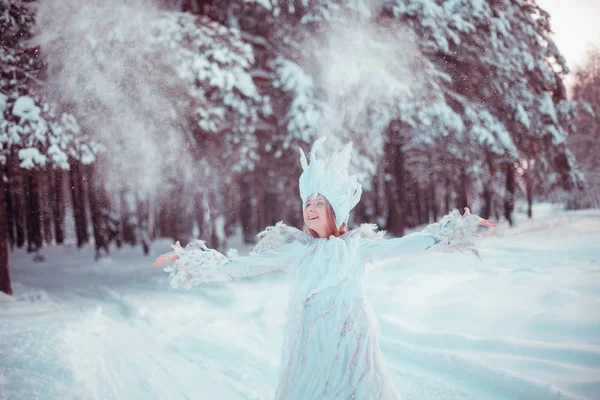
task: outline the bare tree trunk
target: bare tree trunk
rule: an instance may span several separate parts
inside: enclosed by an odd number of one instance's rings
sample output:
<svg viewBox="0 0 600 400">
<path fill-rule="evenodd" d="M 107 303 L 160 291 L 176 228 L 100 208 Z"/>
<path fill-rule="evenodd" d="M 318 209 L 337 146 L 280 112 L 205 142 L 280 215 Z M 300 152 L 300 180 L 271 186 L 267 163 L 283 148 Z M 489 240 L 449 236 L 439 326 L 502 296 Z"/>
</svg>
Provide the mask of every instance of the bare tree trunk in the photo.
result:
<svg viewBox="0 0 600 400">
<path fill-rule="evenodd" d="M 224 199 L 220 195 L 219 188 L 215 185 L 204 188 L 203 192 L 199 193 L 195 196 L 195 203 L 196 215 L 200 231 L 201 238 L 206 242 L 208 247 L 220 250 L 222 250 L 226 243 L 225 236 L 225 218 L 223 214 L 223 205 L 219 206 Z"/>
<path fill-rule="evenodd" d="M 0 222 L 0 291 L 8 295 L 12 295 L 12 291 L 8 263 L 8 249 L 6 244 L 7 240 L 7 224 Z M 8 191 L 2 174 L 0 174 L 0 221 L 5 221 L 7 216 L 7 206 L 6 202 L 7 196 L 4 194 Z"/>
<path fill-rule="evenodd" d="M 51 205 L 54 222 L 54 229 L 56 244 L 64 244 L 64 225 L 65 211 L 64 188 L 64 172 L 60 169 L 55 169 L 50 172 L 51 187 L 53 187 L 50 194 L 51 196 Z"/>
<path fill-rule="evenodd" d="M 14 152 L 10 157 L 8 165 L 10 178 L 10 188 L 11 190 L 14 220 L 16 235 L 16 246 L 21 249 L 24 245 L 26 240 L 25 232 L 26 222 L 26 209 L 25 192 L 22 172 L 19 166 L 19 160 L 17 155 Z"/>
<path fill-rule="evenodd" d="M 196 221 L 198 228 L 199 233 L 198 237 L 203 240 L 204 238 L 204 231 L 205 233 L 204 219 L 203 197 L 202 193 L 195 193 L 193 197 L 194 197 L 194 209 Z"/>
<path fill-rule="evenodd" d="M 445 179 L 445 187 L 444 206 L 445 210 L 444 212 L 445 214 L 449 213 L 452 194 L 451 189 L 451 181 L 449 176 L 447 175 Z"/>
<path fill-rule="evenodd" d="M 140 239 L 142 246 L 144 255 L 148 255 L 150 248 L 150 236 L 148 230 L 148 219 L 150 210 L 147 204 L 137 195 L 136 207 L 138 223 L 138 235 Z"/>
<path fill-rule="evenodd" d="M 26 170 L 24 171 L 26 183 L 26 202 L 27 214 L 26 218 L 27 228 L 27 240 L 28 244 L 27 249 L 28 252 L 37 252 L 42 246 L 42 237 L 40 215 L 39 183 L 38 178 L 39 174 L 35 171 L 31 170 Z"/>
<path fill-rule="evenodd" d="M 8 167 L 6 165 L 5 170 L 6 176 L 7 178 L 5 186 L 4 193 L 0 192 L 0 196 L 4 196 L 6 204 L 6 226 L 8 241 L 11 249 L 14 249 L 15 243 L 14 225 L 13 210 L 11 191 L 11 186 L 10 175 Z"/>
<path fill-rule="evenodd" d="M 149 245 L 155 239 L 156 235 L 157 226 L 156 197 L 150 194 L 148 202 L 148 210 L 147 227 L 148 239 Z M 186 212 L 186 217 L 188 220 L 189 225 L 190 237 L 192 236 L 193 230 L 193 220 L 191 215 L 189 215 L 193 206 L 193 199 L 189 200 L 190 206 Z"/>
<path fill-rule="evenodd" d="M 210 243 L 210 247 L 219 250 L 223 250 L 226 240 L 223 229 L 224 222 L 221 207 L 218 206 L 219 202 L 217 200 L 219 196 L 216 189 L 208 194 L 209 205 L 208 210 L 210 211 L 208 224 L 211 228 Z"/>
<path fill-rule="evenodd" d="M 392 178 L 387 184 L 387 193 L 389 209 L 386 229 L 396 236 L 403 236 L 405 228 L 407 207 L 406 206 L 405 180 L 404 161 L 404 155 L 401 142 L 392 126 L 389 126 L 388 131 L 390 151 L 387 158 L 388 170 Z"/>
<path fill-rule="evenodd" d="M 173 240 L 187 240 L 193 236 L 193 220 L 190 214 L 192 212 L 193 204 L 185 190 L 185 186 L 181 185 L 177 190 L 175 196 L 176 202 L 173 206 L 174 232 Z M 149 200 L 145 202 L 148 211 L 150 207 L 150 202 Z M 146 224 L 148 232 L 150 227 L 149 223 L 150 219 L 147 219 Z M 150 215 L 149 210 L 147 215 Z"/>
<path fill-rule="evenodd" d="M 414 199 L 415 209 L 415 213 L 416 219 L 415 217 L 416 225 L 420 225 L 425 222 L 424 213 L 423 209 L 427 208 L 422 206 L 425 200 L 426 202 L 426 198 L 424 199 L 422 195 L 422 190 L 419 184 L 415 182 L 414 188 L 415 186 L 415 195 Z"/>
<path fill-rule="evenodd" d="M 257 224 L 255 228 L 257 232 L 261 231 L 266 227 L 265 208 L 265 203 L 266 193 L 264 189 L 264 184 L 259 186 L 255 186 L 255 201 L 254 206 L 257 217 Z"/>
<path fill-rule="evenodd" d="M 39 190 L 40 194 L 39 198 L 40 204 L 40 214 L 43 231 L 43 241 L 47 244 L 52 244 L 54 240 L 54 232 L 52 226 L 53 215 L 51 206 L 53 194 L 54 186 L 51 180 L 51 173 L 44 171 L 38 171 L 36 175 L 39 182 Z"/>
<path fill-rule="evenodd" d="M 489 178 L 488 183 L 484 186 L 482 195 L 483 199 L 483 207 L 480 216 L 485 219 L 491 218 L 492 210 L 493 185 L 495 172 L 493 160 L 492 155 L 489 151 L 486 151 L 486 161 L 488 166 L 489 172 Z"/>
<path fill-rule="evenodd" d="M 95 173 L 96 165 L 92 164 L 84 167 L 85 175 L 87 182 L 87 186 L 95 245 L 95 259 L 98 260 L 104 256 L 110 256 L 109 242 L 108 199 L 103 186 L 101 180 L 97 178 Z"/>
<path fill-rule="evenodd" d="M 183 185 L 177 187 L 170 193 L 168 202 L 161 207 L 165 210 L 158 215 L 158 228 L 162 237 L 168 237 L 175 241 L 187 240 L 193 236 L 193 230 L 194 224 L 193 217 L 194 211 L 197 218 L 198 216 L 198 210 L 197 206 L 198 200 L 196 194 L 191 199 L 187 194 Z M 144 210 L 136 210 L 138 217 L 138 225 L 143 223 L 143 231 L 146 232 L 148 242 L 153 235 L 155 227 L 153 205 L 150 199 L 142 199 L 138 193 L 137 208 L 143 203 Z M 204 240 L 204 234 L 202 231 L 202 226 L 199 222 L 200 236 Z M 143 222 L 139 216 L 143 214 L 145 216 Z"/>
<path fill-rule="evenodd" d="M 202 225 L 203 229 L 202 234 L 203 239 L 209 244 L 209 247 L 213 247 L 217 241 L 216 239 L 216 235 L 212 218 L 211 204 L 210 199 L 210 194 L 205 191 L 202 194 L 201 200 L 202 204 Z"/>
<path fill-rule="evenodd" d="M 463 208 L 469 206 L 468 201 L 468 179 L 466 171 L 466 167 L 465 163 L 461 161 L 460 170 L 459 182 L 458 191 L 458 202 L 457 206 L 458 210 L 462 213 Z"/>
<path fill-rule="evenodd" d="M 240 198 L 237 196 L 237 192 L 233 183 L 227 188 L 227 192 L 224 199 L 225 205 L 225 210 L 224 214 L 225 218 L 225 233 L 227 237 L 231 236 L 234 232 L 235 225 L 238 220 L 237 215 L 239 211 L 239 201 L 235 201 Z"/>
<path fill-rule="evenodd" d="M 174 198 L 170 198 L 165 210 L 160 216 L 160 224 L 161 236 L 170 238 L 174 240 L 178 240 L 178 236 L 176 232 L 176 225 L 175 216 L 176 210 L 173 208 L 177 206 L 174 204 L 176 200 Z M 134 212 L 137 213 L 137 205 Z M 139 226 L 140 221 L 138 221 Z"/>
<path fill-rule="evenodd" d="M 514 206 L 515 188 L 515 184 L 514 167 L 512 163 L 506 163 L 506 192 L 504 202 L 504 216 L 509 222 L 510 226 L 514 226 L 513 214 Z"/>
<path fill-rule="evenodd" d="M 70 182 L 76 233 L 78 247 L 81 247 L 90 241 L 87 229 L 87 220 L 85 199 L 84 192 L 83 178 L 81 171 L 81 164 L 78 160 L 70 159 L 69 182 Z"/>
<path fill-rule="evenodd" d="M 378 217 L 385 215 L 385 210 L 388 209 L 386 201 L 386 191 L 385 174 L 385 170 L 384 166 L 380 165 L 377 168 L 377 172 L 374 181 L 374 191 L 373 189 L 374 197 L 374 215 Z"/>
<path fill-rule="evenodd" d="M 277 193 L 269 193 L 268 189 L 264 197 L 264 226 L 260 229 L 263 230 L 268 226 L 273 225 L 279 221 L 274 214 L 277 209 L 277 204 L 276 199 Z"/>
<path fill-rule="evenodd" d="M 526 190 L 527 203 L 528 207 L 527 209 L 528 219 L 532 219 L 532 206 L 535 186 L 534 177 L 532 171 L 527 171 L 524 177 L 525 178 Z"/>
<path fill-rule="evenodd" d="M 421 193 L 423 200 L 422 199 L 422 204 L 421 223 L 422 224 L 429 222 L 430 210 L 430 197 L 429 199 L 430 194 L 429 187 L 421 189 Z"/>
<path fill-rule="evenodd" d="M 256 201 L 253 197 L 253 191 L 249 190 L 251 186 L 249 174 L 244 174 L 240 180 L 240 197 L 241 197 L 239 214 L 245 243 L 255 243 L 255 237 L 258 232 L 255 227 L 259 224 L 255 220 L 255 216 L 256 214 L 253 209 L 254 207 L 253 203 Z"/>
<path fill-rule="evenodd" d="M 437 193 L 435 183 L 435 179 L 432 179 L 430 186 L 430 196 L 429 194 L 430 202 L 430 207 L 432 214 L 432 220 L 433 222 L 437 221 L 439 212 L 438 208 L 437 199 L 436 200 Z"/>
<path fill-rule="evenodd" d="M 482 208 L 480 216 L 485 219 L 486 219 L 490 218 L 491 214 L 492 202 L 492 189 L 488 187 L 484 187 L 483 194 L 482 193 L 483 201 L 483 208 Z"/>
<path fill-rule="evenodd" d="M 415 203 L 416 194 L 415 185 L 407 186 L 405 192 L 406 200 L 406 206 L 404 214 L 405 216 L 405 228 L 409 227 L 413 227 L 418 225 L 418 218 L 417 211 Z"/>
<path fill-rule="evenodd" d="M 496 221 L 500 221 L 500 211 L 502 207 L 502 202 L 497 195 L 495 199 L 494 197 L 492 200 L 492 211 Z"/>
<path fill-rule="evenodd" d="M 129 203 L 127 199 L 128 195 L 125 189 L 122 189 L 119 194 L 120 210 L 120 217 L 121 233 L 123 242 L 134 246 L 137 244 L 137 240 L 135 232 L 135 226 L 132 220 L 133 214 Z M 159 217 L 159 229 L 161 230 L 161 234 L 164 234 L 163 230 L 162 221 L 163 212 Z M 119 245 L 119 242 L 116 243 Z"/>
</svg>

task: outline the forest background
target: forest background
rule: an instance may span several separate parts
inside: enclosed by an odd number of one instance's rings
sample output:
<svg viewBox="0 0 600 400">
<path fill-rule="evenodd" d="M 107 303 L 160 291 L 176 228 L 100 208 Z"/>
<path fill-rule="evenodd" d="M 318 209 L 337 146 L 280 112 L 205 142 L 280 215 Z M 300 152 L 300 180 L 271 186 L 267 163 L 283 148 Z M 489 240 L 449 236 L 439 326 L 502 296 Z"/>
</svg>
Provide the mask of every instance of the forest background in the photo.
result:
<svg viewBox="0 0 600 400">
<path fill-rule="evenodd" d="M 585 64 L 572 73 L 552 39 L 550 17 L 534 0 L 334 0 L 173 0 L 151 1 L 0 0 L 0 291 L 10 294 L 9 257 L 11 249 L 24 247 L 42 262 L 44 247 L 68 243 L 95 246 L 96 260 L 109 255 L 111 246 L 134 245 L 147 255 L 153 240 L 162 236 L 185 242 L 195 237 L 205 239 L 211 248 L 227 249 L 227 238 L 238 232 L 250 243 L 258 232 L 280 220 L 301 226 L 301 202 L 296 190 L 300 169 L 298 146 L 306 151 L 317 137 L 326 135 L 331 150 L 350 140 L 355 146 L 351 169 L 364 185 L 363 199 L 351 215 L 350 226 L 372 221 L 398 237 L 410 228 L 432 222 L 453 208 L 468 205 L 480 216 L 512 225 L 516 200 L 525 199 L 530 217 L 534 200 L 561 202 L 568 208 L 600 208 L 600 51 L 591 48 Z M 573 83 L 568 96 L 564 81 L 569 75 Z"/>
</svg>

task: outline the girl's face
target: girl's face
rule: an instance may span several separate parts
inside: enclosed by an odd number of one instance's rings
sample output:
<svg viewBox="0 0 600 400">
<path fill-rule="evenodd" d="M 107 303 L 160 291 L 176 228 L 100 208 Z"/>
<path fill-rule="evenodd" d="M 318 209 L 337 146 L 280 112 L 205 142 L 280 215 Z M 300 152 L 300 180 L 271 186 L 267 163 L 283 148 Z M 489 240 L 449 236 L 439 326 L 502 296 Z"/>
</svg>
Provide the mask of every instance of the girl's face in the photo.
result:
<svg viewBox="0 0 600 400">
<path fill-rule="evenodd" d="M 322 195 L 318 195 L 315 199 L 311 198 L 307 198 L 306 206 L 303 213 L 305 225 L 309 228 L 320 234 L 328 231 L 327 200 Z"/>
</svg>

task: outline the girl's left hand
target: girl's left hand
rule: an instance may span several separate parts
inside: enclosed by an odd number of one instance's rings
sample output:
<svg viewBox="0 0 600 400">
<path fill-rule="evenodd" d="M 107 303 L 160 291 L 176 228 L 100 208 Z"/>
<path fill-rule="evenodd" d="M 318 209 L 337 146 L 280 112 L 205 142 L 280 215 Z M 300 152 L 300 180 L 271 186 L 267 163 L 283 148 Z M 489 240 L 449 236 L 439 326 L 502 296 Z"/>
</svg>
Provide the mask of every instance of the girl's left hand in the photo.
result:
<svg viewBox="0 0 600 400">
<path fill-rule="evenodd" d="M 176 261 L 180 258 L 179 257 L 176 253 L 176 249 L 182 248 L 178 240 L 174 245 L 172 245 L 173 249 L 175 249 L 171 252 L 159 255 L 156 259 L 152 266 L 156 266 L 164 264 L 168 262 L 172 262 Z"/>
<path fill-rule="evenodd" d="M 478 217 L 479 219 L 478 225 L 487 227 L 492 228 L 492 227 L 496 227 L 499 226 L 491 221 L 491 220 Z M 467 207 L 464 208 L 465 211 L 463 215 L 464 219 L 465 218 L 473 216 L 470 211 L 471 210 Z"/>
</svg>

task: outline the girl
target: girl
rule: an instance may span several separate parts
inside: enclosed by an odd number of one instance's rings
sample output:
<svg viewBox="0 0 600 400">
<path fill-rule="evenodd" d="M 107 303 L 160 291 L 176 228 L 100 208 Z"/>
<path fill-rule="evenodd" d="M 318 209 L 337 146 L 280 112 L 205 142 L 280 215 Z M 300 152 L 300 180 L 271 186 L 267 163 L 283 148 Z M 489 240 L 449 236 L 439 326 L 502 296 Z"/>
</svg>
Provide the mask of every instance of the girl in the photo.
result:
<svg viewBox="0 0 600 400">
<path fill-rule="evenodd" d="M 362 279 L 365 273 L 365 263 L 390 257 L 413 255 L 431 248 L 472 249 L 472 232 L 477 225 L 492 227 L 497 225 L 470 214 L 468 207 L 462 217 L 456 209 L 439 222 L 428 226 L 423 231 L 395 239 L 383 240 L 383 232 L 375 232 L 376 226 L 367 224 L 346 233 L 346 225 L 350 210 L 358 203 L 362 190 L 355 176 L 349 176 L 347 172 L 352 150 L 351 142 L 340 153 L 334 153 L 329 160 L 317 159 L 317 152 L 326 138 L 321 138 L 315 142 L 311 151 L 309 165 L 301 149 L 302 172 L 299 182 L 300 194 L 303 204 L 304 230 L 299 230 L 280 223 L 263 231 L 252 255 L 244 257 L 231 256 L 227 257 L 209 248 L 201 241 L 192 242 L 183 249 L 178 242 L 173 246 L 174 251 L 160 256 L 153 265 L 175 262 L 165 269 L 170 275 L 170 284 L 176 288 L 187 288 L 205 282 L 223 281 L 261 274 L 279 269 L 286 271 L 289 284 L 288 318 L 280 362 L 279 383 L 274 398 L 278 400 L 345 399 L 397 399 L 398 395 L 394 389 L 378 344 L 379 327 L 373 310 L 363 292 Z"/>
</svg>

